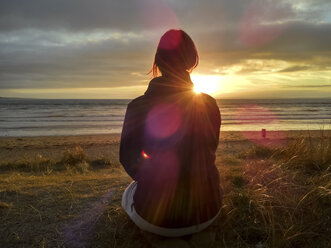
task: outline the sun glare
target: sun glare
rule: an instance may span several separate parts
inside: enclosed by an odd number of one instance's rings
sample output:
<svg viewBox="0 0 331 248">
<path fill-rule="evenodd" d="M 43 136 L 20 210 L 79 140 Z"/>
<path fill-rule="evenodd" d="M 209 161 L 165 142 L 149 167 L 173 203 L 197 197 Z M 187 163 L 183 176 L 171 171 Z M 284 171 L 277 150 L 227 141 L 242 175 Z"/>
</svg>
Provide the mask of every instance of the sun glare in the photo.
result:
<svg viewBox="0 0 331 248">
<path fill-rule="evenodd" d="M 214 95 L 218 93 L 220 89 L 221 81 L 221 77 L 217 75 L 204 75 L 194 74 L 196 75 L 191 75 L 192 82 L 194 83 L 194 92 L 197 93 L 197 94 L 202 92 L 205 93 L 212 95 Z"/>
</svg>

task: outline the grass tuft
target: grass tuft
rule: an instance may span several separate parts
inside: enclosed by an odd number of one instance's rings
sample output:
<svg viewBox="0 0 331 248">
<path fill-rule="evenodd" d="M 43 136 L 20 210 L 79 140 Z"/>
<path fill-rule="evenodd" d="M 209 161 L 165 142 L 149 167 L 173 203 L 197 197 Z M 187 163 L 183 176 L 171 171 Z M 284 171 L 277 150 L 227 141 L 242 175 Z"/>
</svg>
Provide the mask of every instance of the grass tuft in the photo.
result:
<svg viewBox="0 0 331 248">
<path fill-rule="evenodd" d="M 89 165 L 87 162 L 87 157 L 82 147 L 78 146 L 77 145 L 74 149 L 70 149 L 66 150 L 61 160 L 61 163 L 64 164 L 67 170 L 77 170 L 82 172 L 86 172 L 88 170 L 89 166 Z"/>
<path fill-rule="evenodd" d="M 0 201 L 0 210 L 3 209 L 8 209 L 12 207 L 12 204 L 10 204 Z"/>
<path fill-rule="evenodd" d="M 285 148 L 279 149 L 275 152 L 274 156 L 282 160 L 282 166 L 288 169 L 302 170 L 306 173 L 313 174 L 322 172 L 330 169 L 331 161 L 331 138 L 324 135 L 321 135 L 318 139 L 314 139 L 314 140 L 310 137 L 303 137 L 292 142 Z"/>
<path fill-rule="evenodd" d="M 101 169 L 108 169 L 106 168 L 116 169 L 120 168 L 120 163 L 112 158 L 103 158 L 89 159 L 83 148 L 79 146 L 74 147 L 76 148 L 65 150 L 62 157 L 57 161 L 52 160 L 54 159 L 47 158 L 40 154 L 38 154 L 34 157 L 28 158 L 22 158 L 14 162 L 0 161 L 0 172 L 11 172 L 16 171 L 25 172 L 42 173 L 45 175 L 49 175 L 53 173 L 53 172 L 66 171 L 73 173 L 79 172 L 80 173 L 85 173 L 93 168 L 94 170 Z"/>
<path fill-rule="evenodd" d="M 263 146 L 255 145 L 247 151 L 240 154 L 239 155 L 240 158 L 245 159 L 252 159 L 265 158 L 269 158 L 273 155 L 274 151 L 274 149 L 270 147 L 266 146 Z"/>
<path fill-rule="evenodd" d="M 236 187 L 241 188 L 245 186 L 245 181 L 243 177 L 239 175 L 236 175 L 232 177 L 232 184 Z"/>
<path fill-rule="evenodd" d="M 225 155 L 221 155 L 221 162 L 223 165 L 236 166 L 241 165 L 242 163 L 242 159 L 238 158 L 234 155 L 230 154 L 223 154 Z"/>
</svg>

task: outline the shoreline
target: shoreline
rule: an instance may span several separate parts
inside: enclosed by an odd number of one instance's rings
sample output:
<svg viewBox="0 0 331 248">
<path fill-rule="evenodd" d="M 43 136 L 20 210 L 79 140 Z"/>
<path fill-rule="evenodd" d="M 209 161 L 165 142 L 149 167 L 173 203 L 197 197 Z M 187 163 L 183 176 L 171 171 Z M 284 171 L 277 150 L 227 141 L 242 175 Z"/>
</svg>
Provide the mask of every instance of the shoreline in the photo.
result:
<svg viewBox="0 0 331 248">
<path fill-rule="evenodd" d="M 62 157 L 64 152 L 79 146 L 83 149 L 87 156 L 93 159 L 104 158 L 110 158 L 118 159 L 119 147 L 121 134 L 101 134 L 97 135 L 83 135 L 61 136 L 46 136 L 24 137 L 0 137 L 0 161 L 13 162 L 26 159 L 33 159 L 40 155 L 44 157 L 56 160 Z M 284 145 L 296 138 L 303 137 L 309 137 L 316 140 L 324 132 L 323 136 L 331 136 L 331 130 L 317 131 L 302 130 L 300 131 L 267 131 L 266 139 L 261 136 L 261 131 L 249 131 L 245 132 L 235 131 L 220 131 L 220 140 L 217 152 L 219 154 L 235 153 L 243 151 L 254 145 L 272 145 Z"/>
<path fill-rule="evenodd" d="M 97 133 L 95 134 L 84 134 L 64 135 L 46 135 L 26 136 L 0 136 L 0 139 L 13 138 L 37 138 L 56 137 L 79 137 L 83 136 L 87 137 L 88 136 L 119 136 L 122 134 L 120 133 Z M 310 129 L 290 130 L 268 130 L 267 128 L 267 132 L 272 133 L 286 132 L 291 133 L 314 132 L 312 133 L 319 132 L 330 132 L 331 134 L 331 129 L 320 129 L 318 130 L 314 129 Z M 261 133 L 261 130 L 251 130 L 245 131 L 233 130 L 235 131 L 230 130 L 226 130 L 222 131 L 222 127 L 220 133 L 241 133 L 245 132 L 250 133 Z"/>
</svg>

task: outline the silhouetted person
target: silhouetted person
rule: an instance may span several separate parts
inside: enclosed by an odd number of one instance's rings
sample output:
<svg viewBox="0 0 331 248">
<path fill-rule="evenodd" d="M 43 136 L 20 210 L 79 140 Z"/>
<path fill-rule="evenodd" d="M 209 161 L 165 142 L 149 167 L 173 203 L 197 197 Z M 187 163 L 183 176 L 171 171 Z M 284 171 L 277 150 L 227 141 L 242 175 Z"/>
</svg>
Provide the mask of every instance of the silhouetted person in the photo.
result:
<svg viewBox="0 0 331 248">
<path fill-rule="evenodd" d="M 209 226 L 220 212 L 222 197 L 218 171 L 215 165 L 215 153 L 218 145 L 221 119 L 219 109 L 214 99 L 205 93 L 197 94 L 193 92 L 193 85 L 189 73 L 198 65 L 198 53 L 192 40 L 183 30 L 169 30 L 162 36 L 158 45 L 152 70 L 154 78 L 150 82 L 145 94 L 131 101 L 128 106 L 123 127 L 120 148 L 120 160 L 126 171 L 134 180 L 123 193 L 122 206 L 137 226 L 144 230 L 164 236 L 181 236 L 197 232 Z"/>
</svg>

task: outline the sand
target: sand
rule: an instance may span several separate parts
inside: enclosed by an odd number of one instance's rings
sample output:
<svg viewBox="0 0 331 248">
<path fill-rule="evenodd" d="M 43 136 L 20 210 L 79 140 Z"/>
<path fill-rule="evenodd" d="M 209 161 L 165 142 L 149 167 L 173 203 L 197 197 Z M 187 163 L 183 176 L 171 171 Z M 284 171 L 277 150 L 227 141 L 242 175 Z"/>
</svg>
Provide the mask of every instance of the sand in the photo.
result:
<svg viewBox="0 0 331 248">
<path fill-rule="evenodd" d="M 110 158 L 117 159 L 120 139 L 120 134 L 105 134 L 103 135 L 91 135 L 69 136 L 53 136 L 31 137 L 0 137 L 0 161 L 12 162 L 18 159 L 30 159 L 35 157 L 40 154 L 44 157 L 50 158 L 56 160 L 60 158 L 67 149 L 71 149 L 77 146 L 82 147 L 87 155 L 90 159 L 105 158 Z M 310 136 L 314 138 L 321 135 L 321 131 L 267 131 L 267 135 L 264 139 L 260 132 L 221 131 L 220 137 L 220 141 L 217 153 L 220 154 L 243 152 L 242 151 L 253 145 L 283 145 L 294 139 L 296 137 L 304 136 L 306 137 Z M 330 135 L 331 130 L 324 131 L 325 135 Z"/>
</svg>

